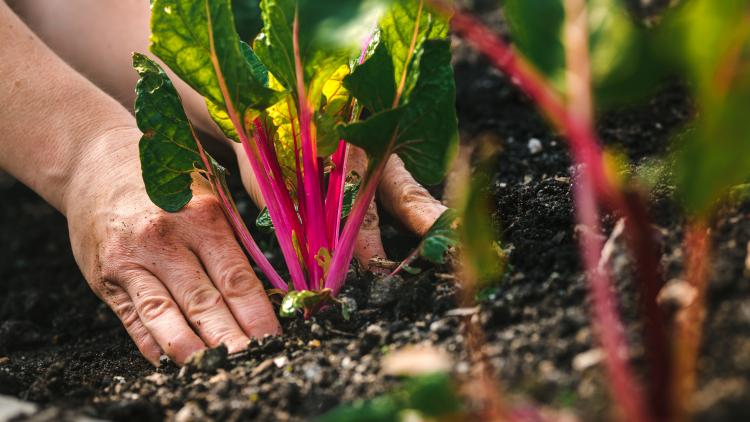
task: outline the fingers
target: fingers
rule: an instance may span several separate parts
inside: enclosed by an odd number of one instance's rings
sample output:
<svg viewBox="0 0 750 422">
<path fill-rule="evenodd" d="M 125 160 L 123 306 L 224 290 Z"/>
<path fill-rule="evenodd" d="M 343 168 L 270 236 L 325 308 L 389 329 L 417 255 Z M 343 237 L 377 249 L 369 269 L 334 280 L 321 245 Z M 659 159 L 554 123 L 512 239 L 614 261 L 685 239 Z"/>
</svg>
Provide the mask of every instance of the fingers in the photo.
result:
<svg viewBox="0 0 750 422">
<path fill-rule="evenodd" d="M 241 178 L 243 185 L 251 198 L 256 205 L 257 206 L 262 209 L 265 205 L 260 189 L 251 166 L 245 154 L 245 152 L 241 144 L 233 142 L 232 145 L 237 156 L 237 160 Z"/>
<path fill-rule="evenodd" d="M 393 215 L 397 217 L 411 230 L 419 236 L 424 236 L 437 219 L 447 208 L 431 196 L 429 192 L 415 180 L 404 166 L 403 162 L 397 155 L 392 155 L 386 165 L 383 176 L 379 186 L 379 193 L 382 205 Z"/>
<path fill-rule="evenodd" d="M 370 270 L 370 260 L 375 257 L 385 258 L 387 257 L 382 243 L 379 222 L 379 218 L 376 205 L 374 199 L 369 205 L 367 212 L 355 243 L 354 254 L 360 265 Z M 347 167 L 348 171 L 353 171 L 364 177 L 367 167 L 367 159 L 364 151 L 357 147 L 349 145 Z"/>
<path fill-rule="evenodd" d="M 220 293 L 209 278 L 198 259 L 192 252 L 186 250 L 170 260 L 165 261 L 153 268 L 149 268 L 157 278 L 161 280 L 169 291 L 187 320 L 203 341 L 210 347 L 215 347 L 223 343 L 227 346 L 230 353 L 236 352 L 246 348 L 249 338 L 240 327 Z"/>
<path fill-rule="evenodd" d="M 262 284 L 250 266 L 244 254 L 235 240 L 232 232 L 227 226 L 216 233 L 216 241 L 208 242 L 203 239 L 195 239 L 194 248 L 213 283 L 221 294 L 240 327 L 247 336 L 254 337 L 261 337 L 267 334 L 276 335 L 281 333 L 281 329 Z"/>
<path fill-rule="evenodd" d="M 129 273 L 123 274 L 123 285 L 134 306 L 139 319 L 164 352 L 172 359 L 180 365 L 184 364 L 191 354 L 206 347 L 205 343 L 199 338 L 188 324 L 179 308 L 164 285 L 152 274 L 144 270 L 133 271 Z"/>
<path fill-rule="evenodd" d="M 158 344 L 140 319 L 133 302 L 125 290 L 114 282 L 104 281 L 106 293 L 100 296 L 114 312 L 121 321 L 130 337 L 132 338 L 142 355 L 155 366 L 159 366 L 159 361 L 162 351 Z"/>
</svg>

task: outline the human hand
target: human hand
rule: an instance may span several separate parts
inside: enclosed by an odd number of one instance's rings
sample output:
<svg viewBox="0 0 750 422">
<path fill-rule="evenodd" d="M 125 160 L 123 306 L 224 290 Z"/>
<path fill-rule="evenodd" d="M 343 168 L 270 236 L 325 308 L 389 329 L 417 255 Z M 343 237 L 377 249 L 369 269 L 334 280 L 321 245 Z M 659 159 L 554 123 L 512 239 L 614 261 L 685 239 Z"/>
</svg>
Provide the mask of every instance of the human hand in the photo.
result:
<svg viewBox="0 0 750 422">
<path fill-rule="evenodd" d="M 135 127 L 109 131 L 98 139 L 82 159 L 65 195 L 65 207 L 74 255 L 92 290 L 113 309 L 144 356 L 156 365 L 162 352 L 182 365 L 192 353 L 203 348 L 226 344 L 231 353 L 245 348 L 250 338 L 280 333 L 280 327 L 261 283 L 250 266 L 210 189 L 197 187 L 191 202 L 179 213 L 168 213 L 153 205 L 146 194 L 141 176 L 137 142 L 141 135 Z"/>
<path fill-rule="evenodd" d="M 394 154 L 388 161 L 378 188 L 379 197 L 386 210 L 399 219 L 407 228 L 419 236 L 424 236 L 447 207 L 433 197 L 422 185 L 417 182 L 405 168 L 402 160 Z M 356 243 L 354 254 L 360 265 L 369 269 L 378 270 L 370 265 L 371 258 L 387 258 L 382 241 L 377 206 L 373 200 L 361 227 Z M 243 184 L 256 204 L 263 208 L 264 203 L 250 166 L 241 147 L 236 143 L 234 147 L 237 155 Z M 367 167 L 367 157 L 362 149 L 349 144 L 348 149 L 347 172 L 353 171 L 363 176 Z"/>
</svg>

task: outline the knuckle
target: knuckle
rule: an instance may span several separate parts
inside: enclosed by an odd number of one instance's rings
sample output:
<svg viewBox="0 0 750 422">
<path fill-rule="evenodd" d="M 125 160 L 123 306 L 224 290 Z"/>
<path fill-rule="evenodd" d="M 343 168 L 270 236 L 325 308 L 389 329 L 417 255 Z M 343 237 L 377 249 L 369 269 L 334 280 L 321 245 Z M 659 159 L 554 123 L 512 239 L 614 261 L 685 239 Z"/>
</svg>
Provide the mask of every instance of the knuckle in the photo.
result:
<svg viewBox="0 0 750 422">
<path fill-rule="evenodd" d="M 174 233 L 174 218 L 165 212 L 161 211 L 145 218 L 143 224 L 136 230 L 135 235 L 136 240 L 144 241 L 161 240 L 169 238 Z"/>
<path fill-rule="evenodd" d="M 113 310 L 118 317 L 121 321 L 124 326 L 128 328 L 134 326 L 139 319 L 138 315 L 133 304 L 129 301 L 113 305 Z"/>
<path fill-rule="evenodd" d="M 195 317 L 203 314 L 220 304 L 223 300 L 221 294 L 215 289 L 209 286 L 202 286 L 188 290 L 185 294 L 185 312 L 190 317 Z"/>
<path fill-rule="evenodd" d="M 361 228 L 361 230 L 372 230 L 378 228 L 379 224 L 379 218 L 376 206 L 374 201 L 372 201 L 369 206 L 363 221 Z"/>
<path fill-rule="evenodd" d="M 217 221 L 222 217 L 222 213 L 219 201 L 214 195 L 203 195 L 195 197 L 189 206 L 192 213 L 203 222 L 213 222 Z"/>
<path fill-rule="evenodd" d="M 241 297 L 250 294 L 257 289 L 255 281 L 255 275 L 246 263 L 237 262 L 229 265 L 222 269 L 221 277 L 220 281 L 224 294 L 229 297 Z"/>
<path fill-rule="evenodd" d="M 148 321 L 153 321 L 163 316 L 172 309 L 173 303 L 170 298 L 153 294 L 152 296 L 144 297 L 138 306 L 138 313 L 143 320 Z"/>
<path fill-rule="evenodd" d="M 402 185 L 399 197 L 399 203 L 406 205 L 417 203 L 435 202 L 434 198 L 430 194 L 423 186 L 416 184 L 408 184 Z"/>
</svg>

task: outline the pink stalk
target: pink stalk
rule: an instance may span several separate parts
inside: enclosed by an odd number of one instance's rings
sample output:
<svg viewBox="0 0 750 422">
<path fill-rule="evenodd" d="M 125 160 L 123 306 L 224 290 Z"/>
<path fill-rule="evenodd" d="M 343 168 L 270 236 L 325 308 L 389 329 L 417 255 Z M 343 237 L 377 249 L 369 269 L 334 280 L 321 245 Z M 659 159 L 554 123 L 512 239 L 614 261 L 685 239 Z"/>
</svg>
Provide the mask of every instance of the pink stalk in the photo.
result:
<svg viewBox="0 0 750 422">
<path fill-rule="evenodd" d="M 576 216 L 578 223 L 586 228 L 581 234 L 579 241 L 579 247 L 582 252 L 584 267 L 586 269 L 590 296 L 592 300 L 592 313 L 596 335 L 605 353 L 605 362 L 610 379 L 609 386 L 616 401 L 626 415 L 625 420 L 640 421 L 646 422 L 652 420 L 646 409 L 638 384 L 633 376 L 628 360 L 628 349 L 622 325 L 616 309 L 617 300 L 611 289 L 611 279 L 607 269 L 599 269 L 598 264 L 603 246 L 600 234 L 598 210 L 590 173 L 586 167 L 581 167 L 581 172 L 574 185 L 574 193 Z"/>
<path fill-rule="evenodd" d="M 338 240 L 340 229 L 344 195 L 345 173 L 345 165 L 347 154 L 347 148 L 346 144 L 342 139 L 336 151 L 331 157 L 334 167 L 331 171 L 329 177 L 327 193 L 325 202 L 326 220 L 326 226 L 329 242 L 332 252 L 337 247 Z"/>
<path fill-rule="evenodd" d="M 213 187 L 221 200 L 222 208 L 232 227 L 235 234 L 239 239 L 246 250 L 256 264 L 266 276 L 274 287 L 283 291 L 289 290 L 285 281 L 280 277 L 252 237 L 248 230 L 237 209 L 233 201 L 226 192 L 218 176 L 214 175 L 212 169 L 213 168 L 200 142 L 196 142 L 203 163 L 208 172 Z M 198 138 L 193 134 L 196 140 Z"/>
<path fill-rule="evenodd" d="M 337 149 L 332 158 L 334 168 L 331 172 L 329 178 L 327 193 L 325 201 L 326 221 L 329 242 L 332 254 L 338 243 L 342 214 L 346 169 L 346 163 L 348 155 L 348 149 L 345 141 L 341 140 Z M 372 40 L 372 35 L 369 35 L 363 42 L 360 55 L 358 59 L 358 64 L 363 64 L 366 58 L 367 50 Z M 354 110 L 352 110 L 351 120 L 355 119 Z"/>
<path fill-rule="evenodd" d="M 305 226 L 310 252 L 314 257 L 322 247 L 330 250 L 325 231 L 325 216 L 323 210 L 323 200 L 321 192 L 317 154 L 317 146 L 314 138 L 311 110 L 307 101 L 305 84 L 298 39 L 299 27 L 298 15 L 295 15 L 293 27 L 293 45 L 295 60 L 298 102 L 298 115 L 300 126 L 300 138 L 302 146 L 305 215 L 306 219 Z M 316 262 L 309 270 L 310 274 L 310 286 L 315 286 L 322 277 L 322 269 Z"/>
<path fill-rule="evenodd" d="M 305 289 L 306 284 L 304 274 L 292 241 L 292 230 L 289 224 L 289 216 L 285 215 L 277 198 L 270 180 L 246 135 L 242 126 L 235 126 L 239 135 L 244 150 L 247 156 L 266 204 L 277 234 L 277 239 L 289 270 L 295 290 Z M 255 133 L 258 136 L 257 130 Z"/>
<path fill-rule="evenodd" d="M 283 178 L 283 174 L 278 160 L 273 142 L 269 140 L 259 118 L 254 121 L 256 143 L 263 164 L 265 169 L 271 176 L 271 182 L 278 201 L 282 208 L 282 216 L 297 238 L 300 249 L 301 257 L 309 265 L 310 254 L 306 246 L 307 244 L 304 232 L 285 182 Z"/>
<path fill-rule="evenodd" d="M 334 253 L 331 261 L 328 274 L 325 280 L 325 287 L 332 289 L 332 295 L 336 296 L 340 290 L 344 283 L 348 269 L 354 253 L 354 243 L 367 213 L 368 208 L 375 195 L 379 181 L 385 167 L 385 160 L 383 160 L 369 176 L 363 181 L 364 186 L 360 188 L 350 213 L 347 219 L 342 232 L 337 249 Z"/>
<path fill-rule="evenodd" d="M 212 63 L 222 95 L 224 99 L 228 115 L 236 131 L 247 156 L 263 197 L 266 201 L 269 212 L 277 231 L 277 237 L 295 288 L 305 286 L 305 278 L 292 242 L 291 228 L 285 223 L 282 209 L 276 197 L 272 186 L 267 174 L 263 170 L 261 163 L 251 145 L 241 118 L 240 114 L 231 100 L 230 92 L 218 61 L 214 39 L 210 30 L 209 43 Z M 205 7 L 208 8 L 208 2 Z"/>
</svg>

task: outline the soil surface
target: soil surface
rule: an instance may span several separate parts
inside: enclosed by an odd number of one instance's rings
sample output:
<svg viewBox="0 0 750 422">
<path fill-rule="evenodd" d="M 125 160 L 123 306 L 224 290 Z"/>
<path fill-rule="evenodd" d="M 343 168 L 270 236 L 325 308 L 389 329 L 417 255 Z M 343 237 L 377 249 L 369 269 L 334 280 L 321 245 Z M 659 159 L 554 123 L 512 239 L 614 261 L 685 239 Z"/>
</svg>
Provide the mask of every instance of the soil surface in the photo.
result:
<svg viewBox="0 0 750 422">
<path fill-rule="evenodd" d="M 342 295 L 353 307 L 352 318 L 346 322 L 333 308 L 309 320 L 284 320 L 285 335 L 252 342 L 247 352 L 225 358 L 220 352 L 206 367 L 183 370 L 167 363 L 156 371 L 140 355 L 111 311 L 92 294 L 75 265 L 69 246 L 65 220 L 32 192 L 5 176 L 0 176 L 0 337 L 0 392 L 38 403 L 45 411 L 27 420 L 60 420 L 77 413 L 110 420 L 308 420 L 343 403 L 384 393 L 400 383 L 399 379 L 381 374 L 382 357 L 408 344 L 433 344 L 452 355 L 456 377 L 464 380 L 469 370 L 462 319 L 450 313 L 457 305 L 455 284 L 442 276 L 446 268 L 432 268 L 406 280 L 386 282 L 353 271 Z M 494 215 L 508 259 L 508 272 L 495 287 L 484 292 L 478 316 L 488 338 L 483 350 L 493 364 L 500 382 L 513 400 L 531 400 L 542 406 L 570 411 L 586 420 L 605 420 L 612 417 L 601 360 L 593 341 L 588 316 L 586 286 L 577 255 L 577 235 L 571 209 L 571 166 L 564 141 L 552 133 L 528 101 L 505 79 L 460 44 L 455 65 L 461 130 L 464 144 L 491 136 L 502 144 L 490 190 L 497 204 Z M 750 280 L 744 265 L 750 240 L 750 201 L 737 201 L 724 207 L 713 222 L 709 304 L 699 368 L 699 391 L 693 400 L 698 420 L 750 420 Z M 630 157 L 635 172 L 645 172 L 656 159 L 668 156 L 673 135 L 680 132 L 694 112 L 684 89 L 677 84 L 666 84 L 660 93 L 637 106 L 609 112 L 601 117 L 599 131 L 605 143 Z M 667 279 L 680 278 L 683 260 L 682 241 L 684 219 L 668 185 L 657 181 L 652 190 L 652 218 L 662 246 L 662 263 Z M 629 275 L 630 262 L 620 239 L 614 238 L 613 264 L 621 312 L 626 320 L 633 364 L 643 370 L 643 352 L 635 289 Z M 387 246 L 393 258 L 403 257 L 418 240 L 405 234 L 394 220 L 384 218 Z M 239 206 L 249 220 L 256 212 L 242 194 Z M 616 221 L 606 217 L 604 237 L 609 238 Z"/>
</svg>

